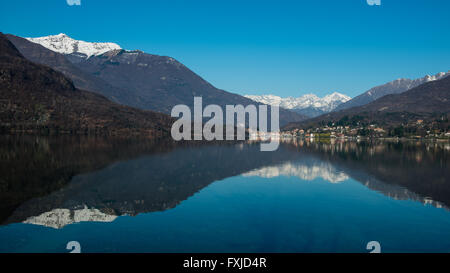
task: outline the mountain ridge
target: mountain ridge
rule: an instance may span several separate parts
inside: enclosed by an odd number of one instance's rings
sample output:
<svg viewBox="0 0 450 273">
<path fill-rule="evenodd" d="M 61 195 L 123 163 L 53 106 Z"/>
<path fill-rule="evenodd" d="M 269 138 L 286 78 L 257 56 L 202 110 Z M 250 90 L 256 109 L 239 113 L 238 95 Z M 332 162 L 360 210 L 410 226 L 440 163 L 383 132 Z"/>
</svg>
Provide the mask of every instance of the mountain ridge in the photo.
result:
<svg viewBox="0 0 450 273">
<path fill-rule="evenodd" d="M 424 83 L 441 79 L 446 77 L 450 75 L 450 71 L 448 72 L 440 72 L 432 76 L 428 75 L 421 78 L 413 79 L 400 78 L 390 82 L 380 85 L 374 87 L 365 92 L 342 104 L 337 107 L 333 111 L 338 111 L 354 107 L 361 106 L 376 100 L 386 95 L 393 94 L 399 94 L 409 90 L 420 85 Z"/>
<path fill-rule="evenodd" d="M 304 128 L 322 125 L 330 122 L 334 123 L 338 122 L 343 123 L 363 123 L 367 124 L 374 123 L 387 127 L 392 126 L 397 126 L 410 123 L 414 123 L 418 120 L 423 120 L 431 122 L 434 120 L 442 120 L 442 126 L 448 126 L 448 115 L 450 112 L 450 77 L 445 77 L 439 80 L 429 81 L 400 94 L 392 94 L 384 96 L 368 104 L 343 110 L 333 112 L 299 123 L 292 123 L 286 126 L 285 129 L 304 127 Z"/>
</svg>

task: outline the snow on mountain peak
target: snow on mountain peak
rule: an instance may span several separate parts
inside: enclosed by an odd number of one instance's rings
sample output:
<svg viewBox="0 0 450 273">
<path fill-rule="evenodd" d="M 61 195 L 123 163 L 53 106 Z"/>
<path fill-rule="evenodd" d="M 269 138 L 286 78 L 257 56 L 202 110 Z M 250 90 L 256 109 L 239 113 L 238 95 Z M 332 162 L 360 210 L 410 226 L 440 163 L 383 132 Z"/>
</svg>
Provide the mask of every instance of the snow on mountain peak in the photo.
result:
<svg viewBox="0 0 450 273">
<path fill-rule="evenodd" d="M 449 75 L 450 75 L 450 71 L 448 72 L 440 72 L 434 75 L 427 75 L 423 78 L 421 79 L 426 82 L 431 81 L 433 81 L 441 79 Z"/>
<path fill-rule="evenodd" d="M 327 112 L 331 111 L 339 105 L 351 99 L 350 97 L 340 93 L 335 92 L 321 98 L 314 94 L 306 94 L 302 96 L 297 98 L 291 97 L 284 98 L 274 95 L 244 95 L 248 98 L 258 102 L 270 105 L 277 105 L 277 104 L 281 107 L 288 109 L 305 109 L 310 107 L 318 109 Z"/>
<path fill-rule="evenodd" d="M 100 55 L 111 50 L 120 49 L 122 48 L 114 43 L 94 43 L 77 40 L 73 39 L 65 34 L 60 32 L 60 34 L 34 38 L 25 38 L 34 43 L 40 44 L 48 49 L 59 53 L 66 54 L 78 53 L 85 54 L 88 58 L 94 55 L 95 56 Z"/>
</svg>

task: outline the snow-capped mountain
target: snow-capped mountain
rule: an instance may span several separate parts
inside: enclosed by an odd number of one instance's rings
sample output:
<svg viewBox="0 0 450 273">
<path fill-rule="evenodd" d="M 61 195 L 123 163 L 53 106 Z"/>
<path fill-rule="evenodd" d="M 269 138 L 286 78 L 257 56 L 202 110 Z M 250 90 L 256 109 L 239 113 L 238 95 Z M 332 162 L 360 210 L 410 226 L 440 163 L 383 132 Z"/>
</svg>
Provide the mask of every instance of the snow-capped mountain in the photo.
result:
<svg viewBox="0 0 450 273">
<path fill-rule="evenodd" d="M 385 84 L 374 87 L 367 91 L 355 97 L 349 101 L 345 103 L 340 105 L 335 109 L 336 111 L 364 105 L 376 100 L 386 95 L 393 94 L 399 94 L 407 91 L 411 89 L 427 82 L 439 80 L 444 78 L 450 75 L 450 71 L 448 72 L 440 72 L 433 76 L 427 75 L 424 77 L 416 79 L 407 79 L 403 78 L 392 81 Z"/>
<path fill-rule="evenodd" d="M 114 43 L 94 43 L 76 40 L 70 37 L 63 33 L 61 34 L 35 38 L 25 38 L 30 41 L 41 45 L 53 51 L 63 54 L 72 54 L 85 55 L 86 58 L 103 54 L 104 53 L 113 50 L 121 49 L 121 47 Z"/>
<path fill-rule="evenodd" d="M 352 98 L 346 95 L 336 92 L 321 98 L 313 94 L 307 94 L 297 98 L 291 97 L 284 98 L 274 95 L 246 95 L 244 96 L 258 102 L 271 105 L 278 105 L 283 108 L 294 110 L 297 112 L 313 117 L 321 114 L 326 113 L 331 111 L 341 104 L 348 101 Z"/>
</svg>

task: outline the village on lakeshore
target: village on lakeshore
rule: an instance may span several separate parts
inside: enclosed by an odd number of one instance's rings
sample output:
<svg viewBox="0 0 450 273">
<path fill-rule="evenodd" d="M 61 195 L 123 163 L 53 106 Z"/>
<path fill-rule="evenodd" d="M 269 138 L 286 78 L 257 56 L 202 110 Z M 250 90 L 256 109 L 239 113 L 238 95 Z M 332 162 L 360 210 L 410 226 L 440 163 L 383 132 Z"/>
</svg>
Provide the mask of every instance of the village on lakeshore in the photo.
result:
<svg viewBox="0 0 450 273">
<path fill-rule="evenodd" d="M 422 120 L 417 120 L 416 122 L 403 126 L 399 126 L 391 128 L 384 128 L 375 124 L 364 125 L 358 124 L 354 126 L 352 125 L 338 125 L 334 123 L 330 123 L 324 126 L 306 129 L 298 128 L 280 131 L 280 137 L 290 137 L 313 138 L 328 139 L 326 138 L 349 139 L 378 138 L 399 138 L 422 139 L 450 139 L 450 132 L 439 128 L 433 123 L 427 123 Z"/>
</svg>

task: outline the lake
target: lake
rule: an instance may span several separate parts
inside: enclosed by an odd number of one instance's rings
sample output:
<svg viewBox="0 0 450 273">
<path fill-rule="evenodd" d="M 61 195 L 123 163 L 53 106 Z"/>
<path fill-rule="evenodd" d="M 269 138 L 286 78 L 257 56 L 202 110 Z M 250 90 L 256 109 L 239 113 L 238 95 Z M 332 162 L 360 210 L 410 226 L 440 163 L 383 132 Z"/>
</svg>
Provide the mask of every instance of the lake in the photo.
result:
<svg viewBox="0 0 450 273">
<path fill-rule="evenodd" d="M 347 252 L 370 252 L 366 248 L 368 241 L 378 241 L 382 252 L 450 252 L 450 143 L 432 141 L 333 141 L 319 142 L 288 139 L 275 152 L 261 152 L 259 143 L 178 143 L 160 140 L 117 139 L 78 137 L 63 137 L 1 136 L 0 142 L 0 252 L 70 252 L 65 247 L 70 240 L 79 242 L 82 252 L 256 252 L 260 253 Z"/>
</svg>

